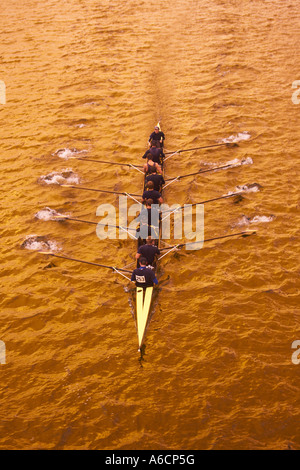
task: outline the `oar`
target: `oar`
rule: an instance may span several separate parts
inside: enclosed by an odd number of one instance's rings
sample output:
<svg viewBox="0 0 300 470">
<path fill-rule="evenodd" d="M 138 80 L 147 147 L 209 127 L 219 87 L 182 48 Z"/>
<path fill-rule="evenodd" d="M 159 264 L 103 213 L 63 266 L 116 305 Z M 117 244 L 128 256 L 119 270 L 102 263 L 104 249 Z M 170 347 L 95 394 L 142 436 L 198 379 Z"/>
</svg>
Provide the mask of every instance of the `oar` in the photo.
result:
<svg viewBox="0 0 300 470">
<path fill-rule="evenodd" d="M 165 152 L 165 155 L 173 155 L 182 153 L 187 152 L 204 149 L 217 147 L 221 146 L 225 146 L 229 147 L 238 146 L 238 143 L 232 142 L 224 142 L 222 143 L 209 145 L 186 149 L 182 149 L 175 151 L 173 151 Z M 88 158 L 82 157 L 77 157 L 71 156 L 70 159 L 75 159 L 77 160 L 93 162 L 99 164 L 105 164 L 112 165 L 125 166 L 139 168 L 143 168 L 143 166 L 139 165 L 134 165 L 130 163 L 121 163 L 110 161 L 105 161 Z"/>
<path fill-rule="evenodd" d="M 164 251 L 171 250 L 177 248 L 181 248 L 188 245 L 198 243 L 206 243 L 212 241 L 221 239 L 228 238 L 241 235 L 244 238 L 253 234 L 257 234 L 255 230 L 247 230 L 241 232 L 212 238 L 206 239 L 200 241 L 192 242 L 188 242 L 183 244 L 179 244 L 160 249 L 160 251 Z"/>
<path fill-rule="evenodd" d="M 76 157 L 72 156 L 68 158 L 71 159 L 75 159 L 77 160 L 93 162 L 99 164 L 104 164 L 122 166 L 134 167 L 139 168 L 143 168 L 143 166 L 141 165 L 134 165 L 130 163 L 121 163 L 110 161 L 105 161 L 94 159 L 82 157 Z M 167 152 L 165 152 L 165 155 L 173 155 L 197 150 L 209 148 L 221 146 L 236 146 L 239 144 L 235 143 L 219 143 L 221 144 L 216 144 L 194 148 L 188 149 L 183 149 L 172 152 L 171 151 Z"/>
<path fill-rule="evenodd" d="M 210 148 L 214 147 L 225 146 L 238 146 L 238 144 L 233 142 L 231 143 L 227 143 L 227 142 L 225 143 L 215 144 L 193 148 L 178 150 L 174 152 L 166 152 L 165 155 L 180 153 L 188 152 L 197 150 Z"/>
<path fill-rule="evenodd" d="M 74 159 L 83 161 L 87 161 L 96 163 L 101 164 L 105 164 L 121 166 L 135 167 L 139 168 L 143 168 L 143 166 L 139 165 L 134 165 L 130 163 L 121 163 L 109 161 L 105 161 L 93 159 L 88 158 L 76 157 L 69 157 L 70 159 Z"/>
<path fill-rule="evenodd" d="M 218 166 L 220 167 L 215 167 L 208 169 L 200 169 L 199 171 L 192 173 L 178 176 L 173 178 L 168 178 L 164 180 L 166 181 L 170 181 L 179 180 L 188 177 L 200 174 L 214 171 L 224 169 L 226 168 L 227 169 L 236 167 L 238 165 L 227 164 L 229 165 Z"/>
<path fill-rule="evenodd" d="M 62 184 L 61 187 L 67 188 L 80 190 L 84 190 L 98 192 L 116 194 L 130 196 L 141 197 L 141 195 L 139 194 L 134 194 L 123 192 L 114 191 L 90 188 L 79 186 L 70 185 L 66 184 Z"/>
<path fill-rule="evenodd" d="M 228 198 L 236 196 L 241 195 L 241 192 L 236 192 L 231 194 L 215 198 L 210 199 L 195 203 L 190 204 L 186 204 L 177 208 L 173 210 L 166 210 L 161 212 L 164 213 L 170 212 L 172 213 L 178 210 L 185 209 L 185 208 L 190 206 L 190 207 L 194 206 L 211 202 Z"/>
<path fill-rule="evenodd" d="M 59 255 L 58 255 L 55 253 L 51 252 L 47 252 L 39 251 L 40 254 L 53 256 L 54 257 L 60 258 L 73 261 L 82 263 L 95 266 L 104 268 L 112 270 L 119 273 L 120 271 L 130 273 L 133 272 L 122 268 L 117 268 L 112 266 L 104 265 L 97 263 L 87 261 L 78 259 L 75 259 L 70 257 Z"/>
<path fill-rule="evenodd" d="M 54 216 L 53 215 L 52 220 L 62 221 L 60 220 L 69 220 L 83 223 L 95 225 L 99 225 L 98 224 L 97 222 L 88 221 L 81 219 L 74 218 L 66 216 L 62 216 L 56 215 L 58 216 Z M 108 226 L 110 226 L 109 224 L 105 224 Z M 113 227 L 117 227 L 113 225 L 112 225 Z"/>
<path fill-rule="evenodd" d="M 118 225 L 106 224 L 98 222 L 89 221 L 81 219 L 65 216 L 61 216 L 57 215 L 59 216 L 54 216 L 53 215 L 52 220 L 58 221 L 63 220 L 67 220 L 94 225 L 97 225 L 117 228 L 124 231 L 128 233 L 132 238 L 136 239 L 138 238 L 128 232 L 131 231 L 129 230 L 136 232 L 136 229 L 131 228 L 127 227 L 123 227 Z"/>
</svg>

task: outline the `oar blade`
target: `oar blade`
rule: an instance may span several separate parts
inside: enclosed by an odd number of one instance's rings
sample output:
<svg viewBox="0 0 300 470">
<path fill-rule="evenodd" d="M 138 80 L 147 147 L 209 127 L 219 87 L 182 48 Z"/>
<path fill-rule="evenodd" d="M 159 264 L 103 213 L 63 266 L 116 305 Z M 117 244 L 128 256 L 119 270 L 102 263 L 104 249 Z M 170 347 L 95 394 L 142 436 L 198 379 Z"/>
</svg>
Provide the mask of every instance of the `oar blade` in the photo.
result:
<svg viewBox="0 0 300 470">
<path fill-rule="evenodd" d="M 56 215 L 51 217 L 53 218 L 51 219 L 56 220 L 65 220 L 70 218 L 67 216 L 62 216 Z"/>
<path fill-rule="evenodd" d="M 257 233 L 257 231 L 255 230 L 247 230 L 242 233 L 242 237 L 247 237 Z"/>
</svg>

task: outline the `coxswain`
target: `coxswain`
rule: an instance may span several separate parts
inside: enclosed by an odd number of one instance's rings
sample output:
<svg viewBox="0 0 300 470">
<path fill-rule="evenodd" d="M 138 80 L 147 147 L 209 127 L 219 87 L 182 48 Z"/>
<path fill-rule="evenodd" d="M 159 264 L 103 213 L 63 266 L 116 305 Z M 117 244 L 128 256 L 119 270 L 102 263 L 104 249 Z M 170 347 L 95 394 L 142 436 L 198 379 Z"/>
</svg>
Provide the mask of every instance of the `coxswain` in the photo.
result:
<svg viewBox="0 0 300 470">
<path fill-rule="evenodd" d="M 142 158 L 144 159 L 147 158 L 151 159 L 152 161 L 158 163 L 161 167 L 163 163 L 163 160 L 165 156 L 163 152 L 162 148 L 157 146 L 159 144 L 155 141 L 152 141 L 151 144 L 150 148 L 146 151 Z"/>
<path fill-rule="evenodd" d="M 161 192 L 162 188 L 162 187 L 165 183 L 165 181 L 162 174 L 158 174 L 157 171 L 158 170 L 154 167 L 149 169 L 148 173 L 145 179 L 145 184 L 146 186 L 148 182 L 151 181 L 154 183 L 154 190 Z"/>
<path fill-rule="evenodd" d="M 154 205 L 155 204 L 162 204 L 163 202 L 163 200 L 160 192 L 155 190 L 154 189 L 154 185 L 153 181 L 149 181 L 146 186 L 146 188 L 142 196 L 142 203 L 145 203 L 147 199 L 152 199 Z"/>
<path fill-rule="evenodd" d="M 151 170 L 151 169 L 155 168 L 156 169 L 158 173 L 162 174 L 162 170 L 160 166 L 157 162 L 155 162 L 149 158 L 147 159 L 147 163 L 145 163 L 143 169 L 145 174 L 148 174 Z"/>
<path fill-rule="evenodd" d="M 145 258 L 147 261 L 147 265 L 150 266 L 154 266 L 154 262 L 156 258 L 160 253 L 160 251 L 156 245 L 155 244 L 155 240 L 150 237 L 152 236 L 148 236 L 146 240 L 146 244 L 142 245 L 138 248 L 138 252 L 136 254 L 136 258 L 139 262 L 140 258 Z"/>
<path fill-rule="evenodd" d="M 155 273 L 151 268 L 147 268 L 147 260 L 143 257 L 142 256 L 139 260 L 140 267 L 135 269 L 132 274 L 131 279 L 131 281 L 136 283 L 136 287 L 141 287 L 145 288 L 148 287 L 152 287 L 155 283 L 157 286 L 158 282 Z"/>
<path fill-rule="evenodd" d="M 149 138 L 149 143 L 150 145 L 152 141 L 154 141 L 158 143 L 160 147 L 163 147 L 163 142 L 164 144 L 165 137 L 164 133 L 160 130 L 159 126 L 155 126 L 154 128 L 154 132 L 152 132 Z"/>
</svg>

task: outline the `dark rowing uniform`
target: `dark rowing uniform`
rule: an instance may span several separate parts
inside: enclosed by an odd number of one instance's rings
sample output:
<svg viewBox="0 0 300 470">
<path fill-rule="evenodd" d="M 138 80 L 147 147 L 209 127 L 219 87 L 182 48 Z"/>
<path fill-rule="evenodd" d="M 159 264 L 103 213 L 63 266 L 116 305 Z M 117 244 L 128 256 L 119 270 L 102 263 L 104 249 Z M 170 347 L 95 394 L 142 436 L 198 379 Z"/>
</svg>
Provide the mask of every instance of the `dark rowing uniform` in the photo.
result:
<svg viewBox="0 0 300 470">
<path fill-rule="evenodd" d="M 159 192 L 155 190 L 147 190 L 143 192 L 142 198 L 143 200 L 147 199 L 151 199 L 153 200 L 153 204 L 159 204 L 158 200 L 162 197 L 161 196 L 160 192 Z"/>
<path fill-rule="evenodd" d="M 149 142 L 153 141 L 157 141 L 162 148 L 163 144 L 164 143 L 160 143 L 161 138 L 164 142 L 165 138 L 164 132 L 160 131 L 157 133 L 155 131 L 150 135 L 149 140 Z"/>
<path fill-rule="evenodd" d="M 158 281 L 153 270 L 149 268 L 143 267 L 139 267 L 141 268 L 136 268 L 133 272 L 130 280 L 136 282 L 136 286 L 139 287 L 150 287 L 154 285 L 152 284 L 158 284 Z"/>
<path fill-rule="evenodd" d="M 164 154 L 161 148 L 153 147 L 152 147 L 146 151 L 142 158 L 148 158 L 157 163 L 160 165 L 162 165 Z"/>
<path fill-rule="evenodd" d="M 138 250 L 138 253 L 141 254 L 142 257 L 146 258 L 147 261 L 149 265 L 153 266 L 154 264 L 155 257 L 160 254 L 160 251 L 156 245 L 151 245 L 145 244 L 147 245 L 141 245 Z"/>
<path fill-rule="evenodd" d="M 159 239 L 159 211 L 157 206 L 152 205 L 149 209 L 143 207 L 140 214 L 139 218 L 140 220 L 140 224 L 139 229 L 137 229 L 136 235 L 138 238 L 145 239 L 150 236 L 154 239 Z"/>
<path fill-rule="evenodd" d="M 154 190 L 160 192 L 162 188 L 162 184 L 163 186 L 165 183 L 165 181 L 162 175 L 160 174 L 151 174 L 145 177 L 145 185 L 150 181 L 152 181 L 154 184 Z"/>
</svg>

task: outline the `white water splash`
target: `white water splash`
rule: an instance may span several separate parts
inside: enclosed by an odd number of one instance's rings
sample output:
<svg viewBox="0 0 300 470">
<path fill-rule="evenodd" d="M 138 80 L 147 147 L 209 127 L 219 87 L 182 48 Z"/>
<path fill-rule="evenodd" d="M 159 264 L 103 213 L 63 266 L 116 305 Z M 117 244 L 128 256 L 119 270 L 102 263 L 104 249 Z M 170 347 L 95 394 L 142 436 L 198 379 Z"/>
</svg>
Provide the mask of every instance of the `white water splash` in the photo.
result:
<svg viewBox="0 0 300 470">
<path fill-rule="evenodd" d="M 250 221 L 251 224 L 256 223 L 267 223 L 272 222 L 275 218 L 275 216 L 273 215 L 271 216 L 256 216 L 252 219 Z"/>
<path fill-rule="evenodd" d="M 222 166 L 227 167 L 225 166 L 232 167 L 237 167 L 243 165 L 249 165 L 253 164 L 253 161 L 251 157 L 245 157 L 240 160 L 237 158 L 234 159 L 224 163 L 223 164 L 219 162 L 220 163 L 204 162 L 199 162 L 202 164 L 206 166 L 218 167 Z"/>
<path fill-rule="evenodd" d="M 40 177 L 38 181 L 40 183 L 44 183 L 49 185 L 52 184 L 79 184 L 80 179 L 79 179 L 78 175 L 74 173 L 72 169 L 65 169 L 58 172 L 53 172 L 47 175 L 43 176 Z"/>
<path fill-rule="evenodd" d="M 240 185 L 236 187 L 234 191 L 230 191 L 225 195 L 230 195 L 236 193 L 249 193 L 256 192 L 260 191 L 261 187 L 260 185 L 256 183 L 251 183 L 253 184 L 247 184 L 240 186 Z"/>
<path fill-rule="evenodd" d="M 248 140 L 251 138 L 251 134 L 247 131 L 243 131 L 245 132 L 238 133 L 237 135 L 232 135 L 227 138 L 221 139 L 220 142 L 223 143 L 236 143 L 242 141 Z"/>
<path fill-rule="evenodd" d="M 275 218 L 275 216 L 274 215 L 268 216 L 256 216 L 252 218 L 252 219 L 244 215 L 235 225 L 240 226 L 252 224 L 265 223 L 267 223 L 272 222 Z"/>
<path fill-rule="evenodd" d="M 234 159 L 227 162 L 226 161 L 226 165 L 231 166 L 240 166 L 242 164 L 240 160 L 237 158 Z"/>
<path fill-rule="evenodd" d="M 56 216 L 60 216 L 64 217 L 66 216 L 48 207 L 45 207 L 47 208 L 41 210 L 35 214 L 35 218 L 46 221 L 53 220 L 54 217 Z"/>
<path fill-rule="evenodd" d="M 254 183 L 254 184 L 245 185 L 236 187 L 236 191 L 247 192 L 245 193 L 259 192 L 261 188 L 261 186 L 257 184 Z"/>
<path fill-rule="evenodd" d="M 54 152 L 53 156 L 57 156 L 60 158 L 67 160 L 72 157 L 77 156 L 81 154 L 86 154 L 87 151 L 85 150 L 80 151 L 76 149 L 73 149 L 65 148 L 63 149 L 59 149 L 55 152 Z M 79 124 L 78 127 L 80 126 L 81 127 L 85 125 L 83 124 Z"/>
<path fill-rule="evenodd" d="M 247 158 L 243 158 L 241 161 L 241 165 L 249 165 L 253 164 L 253 161 L 251 157 L 245 157 Z"/>
<path fill-rule="evenodd" d="M 253 164 L 253 161 L 251 157 L 244 157 L 246 158 L 242 158 L 242 160 L 240 160 L 236 158 L 233 160 L 227 162 L 226 164 L 232 166 L 250 165 Z"/>
<path fill-rule="evenodd" d="M 37 251 L 60 251 L 61 249 L 57 243 L 57 242 L 50 240 L 46 240 L 48 239 L 44 236 L 32 235 L 28 235 L 23 242 L 21 246 L 23 248 L 28 250 Z"/>
</svg>

